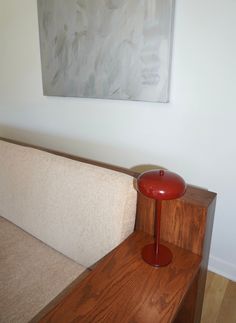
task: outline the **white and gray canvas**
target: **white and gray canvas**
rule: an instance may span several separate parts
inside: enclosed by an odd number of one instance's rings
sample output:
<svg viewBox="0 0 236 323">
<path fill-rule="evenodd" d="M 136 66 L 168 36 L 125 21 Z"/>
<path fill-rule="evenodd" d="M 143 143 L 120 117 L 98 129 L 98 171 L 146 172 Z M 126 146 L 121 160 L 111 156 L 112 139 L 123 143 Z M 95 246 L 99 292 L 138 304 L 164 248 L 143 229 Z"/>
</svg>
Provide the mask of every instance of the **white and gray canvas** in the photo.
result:
<svg viewBox="0 0 236 323">
<path fill-rule="evenodd" d="M 114 99 L 137 100 L 159 102 L 167 102 L 169 93 L 169 83 L 172 34 L 173 0 L 38 0 L 38 9 L 41 55 L 44 95 Z"/>
</svg>

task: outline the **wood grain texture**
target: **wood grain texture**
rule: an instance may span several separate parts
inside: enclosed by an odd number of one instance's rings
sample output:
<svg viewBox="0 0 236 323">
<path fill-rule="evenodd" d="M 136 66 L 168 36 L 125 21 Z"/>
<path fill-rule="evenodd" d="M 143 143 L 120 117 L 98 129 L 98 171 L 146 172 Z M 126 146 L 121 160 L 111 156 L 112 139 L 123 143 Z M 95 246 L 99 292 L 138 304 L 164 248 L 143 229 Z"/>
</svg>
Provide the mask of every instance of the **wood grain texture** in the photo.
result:
<svg viewBox="0 0 236 323">
<path fill-rule="evenodd" d="M 226 278 L 211 272 L 208 272 L 207 277 L 206 289 L 205 293 L 203 309 L 203 313 L 201 323 L 236 323 L 236 282 L 231 281 Z"/>
<path fill-rule="evenodd" d="M 221 304 L 221 306 L 217 320 L 217 323 L 223 322 L 226 323 L 236 323 L 236 283 L 231 281 L 228 281 L 227 287 L 225 291 L 223 300 Z"/>
<path fill-rule="evenodd" d="M 140 253 L 141 248 L 146 244 L 152 242 L 152 237 L 140 232 L 136 232 L 110 254 L 74 289 L 72 293 L 68 296 L 54 309 L 39 322 L 112 322 L 116 323 L 135 322 L 143 322 L 147 323 L 156 322 L 171 322 L 185 295 L 199 269 L 201 258 L 183 249 L 167 243 L 174 256 L 173 262 L 169 266 L 157 269 L 143 262 Z"/>
<path fill-rule="evenodd" d="M 216 194 L 199 188 L 195 188 L 191 186 L 188 186 L 185 194 L 182 198 L 174 200 L 164 201 L 162 203 L 161 235 L 161 239 L 193 252 L 202 256 L 207 222 L 207 215 L 208 209 L 211 204 L 216 198 Z M 155 208 L 155 201 L 142 196 L 138 200 L 138 205 L 136 225 L 136 230 L 143 231 L 154 236 Z"/>
<path fill-rule="evenodd" d="M 209 320 L 212 322 L 216 322 L 223 298 L 227 287 L 227 283 L 228 283 L 227 279 L 220 276 L 217 276 L 209 272 L 208 279 L 206 286 L 206 293 L 205 302 L 207 305 L 207 312 L 206 310 L 203 312 L 202 319 L 203 322 L 209 322 Z"/>
<path fill-rule="evenodd" d="M 178 323 L 185 323 L 186 321 L 190 323 L 199 323 L 201 319 L 203 302 L 205 287 L 209 255 L 213 224 L 216 200 L 216 194 L 206 191 L 207 202 L 205 205 L 203 201 L 202 213 L 200 216 L 200 223 L 199 221 L 201 235 L 198 237 L 202 239 L 201 244 L 193 244 L 193 246 L 200 245 L 199 254 L 201 255 L 202 259 L 199 272 L 195 279 L 195 284 L 191 285 L 188 295 L 190 296 L 186 296 L 181 310 L 178 315 Z M 210 202 L 208 199 L 208 192 L 212 197 Z M 189 316 L 190 310 L 192 319 L 190 320 Z M 197 206 L 193 203 L 194 208 Z M 191 236 L 188 237 L 191 238 Z"/>
<path fill-rule="evenodd" d="M 155 215 L 155 200 L 146 197 L 140 193 L 138 193 L 137 208 L 136 220 L 135 229 L 138 231 L 144 232 L 153 236 L 154 236 Z"/>
<path fill-rule="evenodd" d="M 206 281 L 209 258 L 210 249 L 212 233 L 213 224 L 215 211 L 216 201 L 216 195 L 212 200 L 212 201 L 206 210 L 205 231 L 205 233 L 203 239 L 203 245 L 201 267 L 199 275 L 198 288 L 198 292 L 196 301 L 195 320 L 196 323 L 200 322 L 202 313 L 202 309 L 204 296 Z"/>
<path fill-rule="evenodd" d="M 174 323 L 184 323 L 188 322 L 189 323 L 195 323 L 196 313 L 197 297 L 198 293 L 199 281 L 199 277 L 200 269 L 198 273 L 195 277 L 185 296 L 181 306 L 176 314 L 175 318 Z"/>
<path fill-rule="evenodd" d="M 167 203 L 163 203 L 163 209 L 161 227 L 161 238 L 166 241 L 173 243 L 183 248 L 191 251 L 197 254 L 202 255 L 203 246 L 205 229 L 206 214 L 206 210 L 201 207 L 196 206 L 189 203 L 184 202 L 180 200 L 173 201 Z"/>
<path fill-rule="evenodd" d="M 69 285 L 59 294 L 50 302 L 34 317 L 31 319 L 29 323 L 36 323 L 38 322 L 51 310 L 62 300 L 76 287 L 80 281 L 81 281 L 89 274 L 91 270 L 87 269 L 78 277 Z"/>
</svg>

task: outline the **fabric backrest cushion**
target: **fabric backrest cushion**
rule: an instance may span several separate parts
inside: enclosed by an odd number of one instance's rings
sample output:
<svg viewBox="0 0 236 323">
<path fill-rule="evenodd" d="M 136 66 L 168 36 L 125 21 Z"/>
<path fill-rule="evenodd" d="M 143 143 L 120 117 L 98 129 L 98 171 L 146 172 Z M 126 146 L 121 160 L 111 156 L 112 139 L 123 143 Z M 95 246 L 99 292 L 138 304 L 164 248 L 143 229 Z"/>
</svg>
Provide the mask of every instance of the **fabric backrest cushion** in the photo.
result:
<svg viewBox="0 0 236 323">
<path fill-rule="evenodd" d="M 73 160 L 35 149 L 5 142 L 0 140 L 0 214 L 23 229 L 52 247 L 86 267 L 90 266 L 105 255 L 127 237 L 134 229 L 137 194 L 133 186 L 133 178 L 125 174 Z"/>
</svg>

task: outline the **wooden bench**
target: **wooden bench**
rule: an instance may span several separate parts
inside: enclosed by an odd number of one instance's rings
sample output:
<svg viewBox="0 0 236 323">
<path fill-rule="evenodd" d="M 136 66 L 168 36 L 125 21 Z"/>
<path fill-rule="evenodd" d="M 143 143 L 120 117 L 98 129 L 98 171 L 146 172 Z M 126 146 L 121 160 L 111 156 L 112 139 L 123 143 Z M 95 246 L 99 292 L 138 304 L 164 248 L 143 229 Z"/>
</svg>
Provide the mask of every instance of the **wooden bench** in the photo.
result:
<svg viewBox="0 0 236 323">
<path fill-rule="evenodd" d="M 139 198 L 136 231 L 129 238 L 103 259 L 99 263 L 90 273 L 87 277 L 76 285 L 69 294 L 65 297 L 42 318 L 40 322 L 138 322 L 142 323 L 161 322 L 178 322 L 188 323 L 200 321 L 205 284 L 212 225 L 215 203 L 215 194 L 198 188 L 188 187 L 187 192 L 183 198 L 176 201 L 169 201 L 164 203 L 162 230 L 163 243 L 169 247 L 174 255 L 172 263 L 166 267 L 156 269 L 143 261 L 140 254 L 142 247 L 153 240 L 151 233 L 153 229 L 152 223 L 154 219 L 153 214 L 154 207 L 152 202 L 141 196 Z M 149 230 L 149 234 L 143 232 Z"/>
<path fill-rule="evenodd" d="M 80 279 L 71 286 L 53 302 L 48 305 L 33 321 L 50 322 L 125 322 L 145 323 L 154 322 L 168 322 L 185 323 L 200 322 L 205 285 L 212 229 L 216 198 L 216 194 L 200 188 L 188 186 L 185 194 L 181 199 L 163 202 L 161 230 L 161 239 L 171 250 L 173 254 L 173 261 L 169 266 L 161 268 L 155 268 L 147 264 L 142 260 L 140 252 L 143 246 L 153 240 L 154 220 L 154 210 L 155 202 L 138 193 L 138 197 L 135 232 L 127 239 L 90 269 L 84 279 Z M 33 147 L 69 158 L 126 173 L 136 178 L 138 174 L 129 170 L 42 148 Z"/>
</svg>

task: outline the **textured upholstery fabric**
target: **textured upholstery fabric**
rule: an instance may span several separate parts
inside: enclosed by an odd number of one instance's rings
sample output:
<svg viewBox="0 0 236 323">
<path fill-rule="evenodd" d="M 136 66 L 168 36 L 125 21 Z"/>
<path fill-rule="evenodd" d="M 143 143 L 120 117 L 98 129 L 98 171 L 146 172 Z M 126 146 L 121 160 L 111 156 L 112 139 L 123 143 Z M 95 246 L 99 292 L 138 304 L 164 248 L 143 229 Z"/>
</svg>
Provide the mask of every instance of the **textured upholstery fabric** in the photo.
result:
<svg viewBox="0 0 236 323">
<path fill-rule="evenodd" d="M 5 142 L 0 140 L 0 214 L 23 229 L 52 247 L 86 267 L 90 266 L 110 251 L 130 234 L 134 228 L 137 195 L 133 185 L 133 178 L 127 175 L 118 172 L 57 156 L 46 152 Z"/>
<path fill-rule="evenodd" d="M 0 323 L 23 323 L 27 322 L 31 319 L 86 269 L 58 252 L 54 250 L 8 221 L 0 216 Z"/>
</svg>

